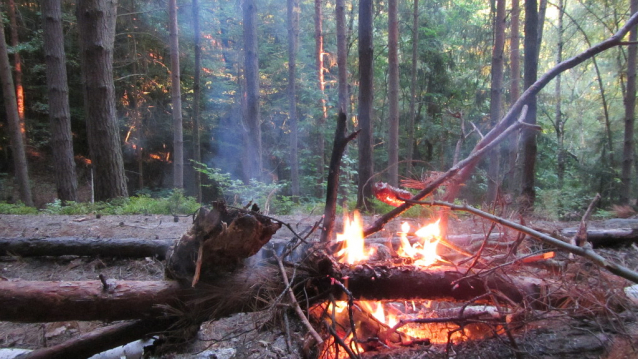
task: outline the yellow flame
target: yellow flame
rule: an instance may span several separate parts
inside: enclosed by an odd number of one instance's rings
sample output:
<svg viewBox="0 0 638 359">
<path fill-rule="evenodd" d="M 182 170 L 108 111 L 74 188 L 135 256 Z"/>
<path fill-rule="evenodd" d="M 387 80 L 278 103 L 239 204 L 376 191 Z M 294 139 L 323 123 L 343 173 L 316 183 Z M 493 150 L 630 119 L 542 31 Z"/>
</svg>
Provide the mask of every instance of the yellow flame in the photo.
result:
<svg viewBox="0 0 638 359">
<path fill-rule="evenodd" d="M 396 252 L 402 257 L 415 259 L 414 265 L 425 267 L 429 266 L 441 259 L 437 253 L 437 247 L 440 239 L 441 233 L 439 225 L 439 219 L 436 222 L 423 226 L 415 232 L 415 235 L 419 237 L 421 241 L 412 245 L 407 238 L 407 234 L 410 230 L 410 225 L 406 222 L 403 223 L 401 228 L 402 232 L 399 233 L 400 239 L 400 247 Z"/>
<path fill-rule="evenodd" d="M 341 249 L 335 256 L 342 262 L 353 264 L 368 259 L 370 253 L 365 253 L 364 246 L 364 238 L 361 217 L 358 211 L 354 211 L 352 220 L 351 221 L 348 215 L 344 215 L 344 233 L 340 234 L 337 234 L 336 241 L 339 242 L 343 242 Z"/>
</svg>

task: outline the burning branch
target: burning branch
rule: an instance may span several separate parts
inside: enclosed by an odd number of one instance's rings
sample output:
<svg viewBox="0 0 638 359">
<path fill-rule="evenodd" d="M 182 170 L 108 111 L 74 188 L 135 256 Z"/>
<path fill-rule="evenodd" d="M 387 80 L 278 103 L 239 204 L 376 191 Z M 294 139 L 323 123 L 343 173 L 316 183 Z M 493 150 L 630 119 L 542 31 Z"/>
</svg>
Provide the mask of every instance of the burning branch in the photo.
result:
<svg viewBox="0 0 638 359">
<path fill-rule="evenodd" d="M 452 210 L 468 212 L 523 233 L 571 253 L 588 259 L 598 266 L 603 268 L 616 275 L 629 280 L 638 284 L 638 273 L 630 269 L 618 264 L 609 262 L 605 258 L 598 254 L 589 246 L 579 247 L 562 241 L 530 228 L 472 207 L 466 204 L 458 205 L 442 201 L 433 201 L 429 202 L 406 200 L 406 203 L 417 204 L 421 205 L 446 207 Z"/>
</svg>

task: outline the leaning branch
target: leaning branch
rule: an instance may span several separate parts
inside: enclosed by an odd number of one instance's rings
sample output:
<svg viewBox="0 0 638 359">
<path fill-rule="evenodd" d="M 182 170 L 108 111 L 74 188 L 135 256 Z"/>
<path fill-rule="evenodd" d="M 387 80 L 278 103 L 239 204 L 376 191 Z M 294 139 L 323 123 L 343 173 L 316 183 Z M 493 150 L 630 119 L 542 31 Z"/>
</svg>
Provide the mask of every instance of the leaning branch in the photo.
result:
<svg viewBox="0 0 638 359">
<path fill-rule="evenodd" d="M 638 273 L 621 265 L 607 261 L 605 258 L 595 252 L 590 246 L 580 247 L 572 245 L 520 224 L 505 219 L 464 204 L 458 205 L 442 201 L 430 201 L 432 202 L 406 200 L 410 203 L 424 205 L 446 207 L 452 210 L 461 211 L 465 211 L 518 231 L 540 240 L 546 243 L 590 260 L 595 264 L 603 268 L 616 275 L 634 282 L 638 284 Z"/>
<path fill-rule="evenodd" d="M 523 123 L 527 112 L 527 106 L 523 106 L 519 119 L 489 143 L 463 160 L 459 162 L 446 172 L 430 183 L 410 200 L 397 207 L 378 219 L 370 226 L 364 230 L 364 236 L 368 236 L 382 229 L 385 224 L 392 219 L 398 216 L 414 205 L 412 202 L 417 201 L 425 197 L 434 191 L 434 190 L 457 174 L 464 167 L 478 160 L 486 153 L 503 140 L 512 132 L 523 126 L 537 128 L 539 127 Z"/>
</svg>

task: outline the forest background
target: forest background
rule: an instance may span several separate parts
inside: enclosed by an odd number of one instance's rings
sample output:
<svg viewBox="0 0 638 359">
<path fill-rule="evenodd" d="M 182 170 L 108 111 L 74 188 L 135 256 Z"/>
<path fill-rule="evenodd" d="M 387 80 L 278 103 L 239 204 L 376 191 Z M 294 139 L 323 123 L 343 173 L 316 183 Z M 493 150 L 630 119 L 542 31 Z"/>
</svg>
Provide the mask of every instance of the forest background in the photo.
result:
<svg viewBox="0 0 638 359">
<path fill-rule="evenodd" d="M 382 203 L 361 198 L 373 182 L 386 181 L 395 185 L 406 179 L 424 180 L 466 156 L 503 115 L 535 75 L 613 35 L 632 14 L 628 1 L 603 0 L 518 1 L 344 0 L 206 1 L 100 0 L 61 1 L 61 20 L 68 88 L 69 122 L 77 193 L 65 199 L 51 174 L 62 171 L 56 160 L 47 75 L 47 43 L 42 3 L 22 0 L 4 0 L 3 11 L 7 47 L 4 55 L 11 61 L 18 114 L 23 123 L 22 132 L 32 198 L 25 198 L 20 186 L 15 136 L 11 138 L 10 114 L 0 124 L 0 201 L 41 207 L 130 196 L 166 196 L 174 187 L 204 203 L 223 196 L 230 201 L 268 203 L 272 212 L 285 213 L 297 208 L 311 209 L 323 205 L 328 167 L 339 107 L 346 112 L 349 132 L 363 127 L 358 140 L 350 142 L 343 157 L 339 196 L 346 204 L 379 211 L 385 208 Z M 526 155 L 527 136 L 512 136 L 478 166 L 458 197 L 473 203 L 495 203 L 534 208 L 537 213 L 560 219 L 582 210 L 596 193 L 602 194 L 601 209 L 616 204 L 635 204 L 636 189 L 633 122 L 635 102 L 635 45 L 614 47 L 562 74 L 538 95 L 535 120 L 543 130 L 532 137 L 538 154 Z M 86 60 L 80 39 L 87 34 L 77 16 L 94 3 L 110 4 L 117 12 L 112 43 L 113 116 L 119 146 L 105 146 L 112 153 L 120 152 L 125 188 L 117 192 L 90 192 L 96 182 L 104 180 L 91 157 L 90 105 L 104 99 L 86 93 Z M 339 99 L 338 4 L 343 5 L 346 67 L 342 66 L 347 97 Z M 371 52 L 361 51 L 365 32 L 362 14 L 370 20 Z M 369 110 L 362 113 L 362 94 L 371 90 Z M 1 113 L 10 113 L 5 85 Z M 370 77 L 362 78 L 366 61 L 371 60 Z M 524 173 L 531 163 L 532 175 Z"/>
</svg>

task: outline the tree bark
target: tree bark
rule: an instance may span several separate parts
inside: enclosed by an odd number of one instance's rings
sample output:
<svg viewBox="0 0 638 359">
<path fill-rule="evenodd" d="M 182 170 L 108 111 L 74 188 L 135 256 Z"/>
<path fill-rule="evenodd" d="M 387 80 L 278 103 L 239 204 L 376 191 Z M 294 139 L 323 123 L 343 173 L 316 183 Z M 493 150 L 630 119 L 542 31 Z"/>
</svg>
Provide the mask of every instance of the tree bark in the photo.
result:
<svg viewBox="0 0 638 359">
<path fill-rule="evenodd" d="M 194 53 L 194 71 L 193 94 L 193 160 L 198 163 L 201 162 L 201 148 L 200 131 L 201 121 L 200 117 L 201 87 L 201 61 L 202 53 L 199 14 L 199 0 L 192 0 L 193 31 Z M 201 172 L 194 171 L 195 178 L 196 196 L 198 202 L 202 204 L 202 195 Z"/>
<path fill-rule="evenodd" d="M 94 256 L 128 258 L 135 258 L 154 257 L 160 260 L 165 259 L 168 249 L 176 242 L 172 240 L 149 240 L 134 238 L 124 238 L 120 239 L 106 238 L 57 237 L 55 238 L 0 238 L 0 256 L 16 255 L 22 257 L 75 255 L 80 256 Z"/>
<path fill-rule="evenodd" d="M 6 42 L 5 38 L 4 27 L 0 26 L 0 78 L 6 113 L 13 159 L 15 176 L 20 195 L 20 199 L 26 206 L 33 206 L 33 202 L 31 193 L 26 155 L 25 150 L 25 146 L 20 128 L 20 123 L 16 99 L 16 94 L 12 76 L 11 67 L 9 61 Z"/>
<path fill-rule="evenodd" d="M 84 83 L 84 97 L 86 112 L 87 132 L 90 156 L 95 173 L 94 177 L 94 186 L 95 200 L 102 201 L 118 197 L 128 197 L 124 170 L 118 122 L 115 107 L 115 95 L 113 77 L 113 51 L 115 31 L 117 0 L 80 0 L 77 4 L 78 31 L 80 40 L 82 70 Z"/>
<path fill-rule="evenodd" d="M 345 5 L 345 0 L 336 0 L 335 12 L 336 20 L 337 44 L 338 83 L 338 94 L 339 112 L 343 113 L 347 119 L 349 112 L 349 98 L 348 89 L 347 66 L 347 49 L 346 28 Z"/>
<path fill-rule="evenodd" d="M 555 90 L 554 94 L 556 103 L 555 108 L 555 118 L 554 122 L 557 139 L 558 150 L 557 159 L 557 173 L 559 189 L 563 189 L 566 162 L 564 144 L 564 130 L 565 122 L 562 116 L 561 83 L 562 77 L 560 73 L 556 78 Z M 564 12 L 566 5 L 562 0 L 558 0 L 558 7 L 559 14 L 558 19 L 558 31 L 557 50 L 557 64 L 562 62 L 563 40 L 563 24 Z"/>
<path fill-rule="evenodd" d="M 636 69 L 637 47 L 635 43 L 638 37 L 636 27 L 630 31 L 629 38 L 629 42 L 632 43 L 628 46 L 627 65 L 627 81 L 626 92 L 624 100 L 625 109 L 624 128 L 623 155 L 622 162 L 621 181 L 620 204 L 628 204 L 631 196 L 631 187 L 632 167 L 634 163 L 634 130 L 636 97 Z M 631 8 L 631 13 L 634 14 L 638 11 L 638 0 L 631 0 L 630 4 Z"/>
<path fill-rule="evenodd" d="M 373 36 L 373 0 L 361 0 L 359 3 L 359 25 L 358 29 L 359 45 L 359 73 L 360 77 L 359 90 L 359 115 L 358 119 L 361 132 L 358 137 L 359 152 L 358 157 L 358 179 L 357 208 L 361 209 L 365 209 L 370 207 L 372 195 L 372 184 L 370 180 L 373 174 L 373 143 L 372 122 L 373 100 L 373 44 L 372 40 Z"/>
<path fill-rule="evenodd" d="M 99 320 L 110 321 L 130 319 L 138 319 L 162 315 L 164 311 L 156 306 L 160 305 L 175 304 L 182 289 L 176 281 L 113 281 L 106 290 L 100 280 L 89 281 L 0 281 L 0 320 L 18 322 L 43 322 L 81 320 Z"/>
<path fill-rule="evenodd" d="M 506 0 L 497 0 L 496 16 L 494 23 L 494 42 L 492 54 L 490 104 L 490 121 L 493 127 L 500 121 L 501 113 L 502 86 L 503 80 L 504 49 L 505 37 L 505 16 Z M 489 163 L 488 174 L 487 203 L 493 203 L 496 201 L 500 185 L 500 151 L 498 147 L 491 153 Z"/>
<path fill-rule="evenodd" d="M 247 167 L 247 179 L 261 179 L 262 175 L 262 153 L 260 108 L 259 103 L 259 74 L 258 57 L 256 15 L 256 8 L 254 0 L 244 0 L 243 9 L 243 16 L 244 60 L 244 71 L 246 86 L 246 108 L 244 120 L 246 134 L 245 153 L 245 159 Z"/>
<path fill-rule="evenodd" d="M 168 0 L 169 14 L 170 49 L 171 59 L 171 94 L 173 127 L 173 187 L 177 189 L 184 189 L 184 184 L 183 173 L 184 175 L 183 127 L 180 74 L 179 44 L 178 33 L 177 7 L 176 0 Z"/>
<path fill-rule="evenodd" d="M 419 0 L 414 0 L 413 12 L 412 45 L 411 80 L 410 78 L 411 83 L 410 88 L 409 121 L 407 130 L 408 134 L 408 140 L 406 160 L 406 171 L 408 175 L 412 173 L 413 163 L 412 165 L 414 148 L 414 129 L 416 117 L 416 96 L 418 55 L 418 41 L 419 25 L 418 21 L 419 17 L 419 8 L 418 6 Z"/>
<path fill-rule="evenodd" d="M 287 0 L 288 36 L 288 53 L 289 57 L 288 68 L 288 96 L 289 110 L 290 128 L 291 132 L 290 137 L 290 156 L 291 178 L 291 188 L 293 201 L 298 202 L 300 194 L 299 173 L 298 144 L 298 130 L 296 76 L 296 57 L 298 45 L 299 17 L 299 7 L 298 0 Z"/>
<path fill-rule="evenodd" d="M 16 49 L 13 54 L 14 62 L 14 81 L 16 96 L 18 115 L 20 122 L 20 129 L 25 145 L 28 143 L 26 134 L 25 111 L 24 88 L 22 82 L 22 64 L 20 52 Z M 8 7 L 7 12 L 9 17 L 10 31 L 10 40 L 11 46 L 15 48 L 19 45 L 18 28 L 16 16 L 16 7 L 15 0 L 8 0 Z"/>
<path fill-rule="evenodd" d="M 68 90 L 65 49 L 61 18 L 61 6 L 58 0 L 42 0 L 43 35 L 48 93 L 49 115 L 51 134 L 51 147 L 53 156 L 55 177 L 58 197 L 62 202 L 71 201 L 77 201 L 77 184 L 76 167 L 74 158 Z"/>
<path fill-rule="evenodd" d="M 512 104 L 516 101 L 520 95 L 520 53 L 519 49 L 520 43 L 519 25 L 520 17 L 520 9 L 519 0 L 512 0 L 510 34 L 510 103 Z M 509 193 L 515 198 L 518 194 L 518 187 L 520 183 L 520 171 L 518 165 L 519 134 L 515 133 L 508 139 L 508 167 L 504 181 Z"/>
<path fill-rule="evenodd" d="M 525 5 L 525 35 L 524 44 L 525 50 L 524 63 L 524 87 L 527 89 L 535 83 L 537 78 L 538 60 L 538 50 L 539 44 L 538 32 L 539 22 L 537 0 L 526 0 Z M 536 131 L 529 129 L 524 129 L 522 137 L 523 155 L 523 165 L 521 189 L 521 195 L 523 199 L 520 210 L 523 213 L 533 210 L 536 195 L 535 186 L 535 169 L 537 150 Z M 528 111 L 526 122 L 530 124 L 536 124 L 536 115 L 537 109 L 536 96 L 534 95 L 527 101 Z"/>
<path fill-rule="evenodd" d="M 320 198 L 325 195 L 324 184 L 325 168 L 325 147 L 324 128 L 328 117 L 325 92 L 324 59 L 323 57 L 324 53 L 323 17 L 322 0 L 315 0 L 314 7 L 315 49 L 315 56 L 317 72 L 317 80 L 321 98 L 321 116 L 317 116 L 317 145 L 316 152 L 318 161 L 317 165 L 317 193 Z"/>
<path fill-rule="evenodd" d="M 388 5 L 388 78 L 389 86 L 388 96 L 389 106 L 389 125 L 388 148 L 388 181 L 391 186 L 398 186 L 399 170 L 399 79 L 398 42 L 398 19 L 397 0 L 389 0 Z"/>
</svg>

